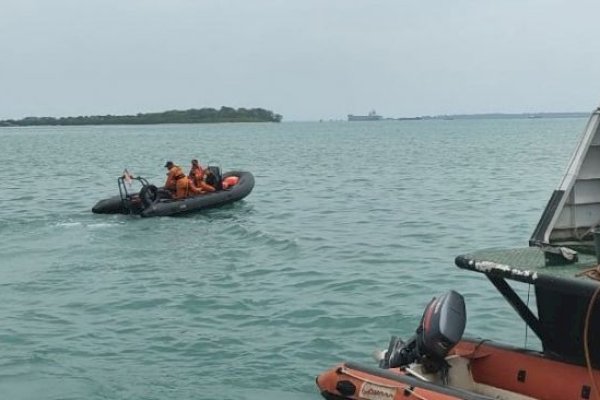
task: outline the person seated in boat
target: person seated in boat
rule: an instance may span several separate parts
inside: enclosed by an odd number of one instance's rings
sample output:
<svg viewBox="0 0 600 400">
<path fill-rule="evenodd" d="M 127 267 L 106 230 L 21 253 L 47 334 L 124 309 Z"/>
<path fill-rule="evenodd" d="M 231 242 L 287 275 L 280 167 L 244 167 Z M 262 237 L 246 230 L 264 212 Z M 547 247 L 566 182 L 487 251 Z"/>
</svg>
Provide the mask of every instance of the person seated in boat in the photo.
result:
<svg viewBox="0 0 600 400">
<path fill-rule="evenodd" d="M 208 170 L 203 169 L 201 165 L 197 159 L 193 159 L 191 162 L 191 168 L 188 177 L 190 179 L 190 183 L 192 187 L 192 194 L 202 194 L 215 191 L 214 187 L 206 182 L 206 175 Z"/>
<path fill-rule="evenodd" d="M 172 192 L 176 192 L 176 186 L 177 178 L 184 174 L 183 173 L 180 167 L 176 165 L 171 161 L 167 161 L 164 167 L 167 168 L 167 178 L 164 185 L 164 188 Z"/>
<path fill-rule="evenodd" d="M 191 167 L 188 176 L 194 186 L 198 188 L 201 188 L 201 183 L 202 183 L 204 179 L 204 175 L 205 171 L 204 170 L 197 159 L 193 159 L 191 162 Z"/>
<path fill-rule="evenodd" d="M 211 185 L 206 182 L 206 179 L 208 172 L 207 170 L 203 170 L 201 175 L 196 173 L 193 178 L 190 179 L 190 184 L 192 188 L 192 192 L 195 194 L 204 194 L 216 191 L 216 189 Z M 190 173 L 191 175 L 191 170 Z"/>
<path fill-rule="evenodd" d="M 164 167 L 168 169 L 167 178 L 165 184 L 165 188 L 172 192 L 174 192 L 173 197 L 175 199 L 180 199 L 185 198 L 189 196 L 194 193 L 200 193 L 197 189 L 193 187 L 188 178 L 180 167 L 176 165 L 171 161 L 167 161 Z"/>
</svg>

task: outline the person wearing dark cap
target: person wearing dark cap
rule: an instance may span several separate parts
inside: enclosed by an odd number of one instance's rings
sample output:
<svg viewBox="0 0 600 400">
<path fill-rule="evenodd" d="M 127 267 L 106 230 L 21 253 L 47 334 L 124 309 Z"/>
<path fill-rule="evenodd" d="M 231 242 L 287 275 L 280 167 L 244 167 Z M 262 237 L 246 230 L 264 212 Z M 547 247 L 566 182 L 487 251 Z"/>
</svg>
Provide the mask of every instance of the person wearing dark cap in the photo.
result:
<svg viewBox="0 0 600 400">
<path fill-rule="evenodd" d="M 167 170 L 167 177 L 166 181 L 164 185 L 165 189 L 169 190 L 174 192 L 176 189 L 176 181 L 174 178 L 175 173 L 177 172 L 174 163 L 171 161 L 167 161 L 164 166 Z"/>
</svg>

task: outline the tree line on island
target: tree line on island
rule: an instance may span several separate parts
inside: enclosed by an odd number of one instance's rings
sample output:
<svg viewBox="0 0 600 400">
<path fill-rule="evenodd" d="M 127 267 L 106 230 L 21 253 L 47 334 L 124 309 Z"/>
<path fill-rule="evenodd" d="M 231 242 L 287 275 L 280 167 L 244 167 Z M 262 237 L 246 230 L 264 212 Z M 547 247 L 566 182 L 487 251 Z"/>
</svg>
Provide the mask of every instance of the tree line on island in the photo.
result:
<svg viewBox="0 0 600 400">
<path fill-rule="evenodd" d="M 123 125 L 156 124 L 197 123 L 253 122 L 281 122 L 283 116 L 261 108 L 254 108 L 250 109 L 242 108 L 237 109 L 223 106 L 219 109 L 209 108 L 182 110 L 175 110 L 153 113 L 139 113 L 135 115 L 110 115 L 63 117 L 28 117 L 17 120 L 0 120 L 0 127 L 25 126 L 106 125 Z"/>
</svg>

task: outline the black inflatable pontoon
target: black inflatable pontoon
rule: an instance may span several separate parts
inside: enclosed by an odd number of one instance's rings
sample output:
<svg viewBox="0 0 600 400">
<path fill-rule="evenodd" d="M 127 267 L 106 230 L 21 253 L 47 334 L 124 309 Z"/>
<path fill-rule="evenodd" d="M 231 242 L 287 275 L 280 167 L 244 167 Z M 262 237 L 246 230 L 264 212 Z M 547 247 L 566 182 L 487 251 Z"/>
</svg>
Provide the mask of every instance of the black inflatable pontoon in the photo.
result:
<svg viewBox="0 0 600 400">
<path fill-rule="evenodd" d="M 254 186 L 254 177 L 250 172 L 242 171 L 231 171 L 223 174 L 223 179 L 232 176 L 236 176 L 240 179 L 236 184 L 228 188 L 209 193 L 176 200 L 172 198 L 169 192 L 148 183 L 146 179 L 139 177 L 133 178 L 141 183 L 142 189 L 136 193 L 128 193 L 124 178 L 118 178 L 118 185 L 120 194 L 100 201 L 92 208 L 93 212 L 99 214 L 133 214 L 145 217 L 179 215 L 194 212 L 227 204 L 243 199 L 251 192 Z"/>
</svg>

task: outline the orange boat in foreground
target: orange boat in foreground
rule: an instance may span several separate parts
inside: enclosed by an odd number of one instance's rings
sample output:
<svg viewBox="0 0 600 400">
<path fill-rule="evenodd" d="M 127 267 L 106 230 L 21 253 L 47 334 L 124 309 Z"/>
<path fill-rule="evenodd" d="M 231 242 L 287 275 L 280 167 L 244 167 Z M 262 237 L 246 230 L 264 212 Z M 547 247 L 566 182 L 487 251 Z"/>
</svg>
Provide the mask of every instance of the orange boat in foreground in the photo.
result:
<svg viewBox="0 0 600 400">
<path fill-rule="evenodd" d="M 429 302 L 414 336 L 405 342 L 393 336 L 387 350 L 378 355 L 378 365 L 372 366 L 349 362 L 338 365 L 318 376 L 315 384 L 327 400 L 396 400 L 403 399 L 436 400 L 449 399 L 488 400 L 492 399 L 509 400 L 541 399 L 546 400 L 600 400 L 600 255 L 600 129 L 600 108 L 592 114 L 565 175 L 549 201 L 526 248 L 503 250 L 484 250 L 456 257 L 455 263 L 459 268 L 483 274 L 511 305 L 530 330 L 540 339 L 540 351 L 509 346 L 491 341 L 463 337 L 466 320 L 466 309 L 463 296 L 453 290 Z M 509 282 L 525 283 L 534 289 L 536 306 L 532 308 L 515 291 Z"/>
<path fill-rule="evenodd" d="M 473 400 L 494 399 L 518 400 L 525 399 L 600 399 L 597 388 L 600 377 L 600 306 L 597 300 L 600 285 L 597 281 L 582 277 L 568 277 L 542 273 L 541 269 L 555 269 L 562 274 L 575 269 L 589 270 L 590 266 L 598 266 L 595 257 L 581 254 L 578 261 L 567 268 L 563 266 L 545 266 L 535 270 L 521 270 L 493 260 L 500 260 L 503 256 L 544 262 L 544 249 L 534 247 L 510 252 L 480 252 L 473 256 L 458 256 L 456 262 L 459 267 L 484 273 L 499 290 L 542 341 L 543 350 L 537 351 L 509 346 L 487 340 L 460 337 L 465 323 L 464 303 L 460 294 L 452 291 L 432 301 L 427 307 L 415 335 L 405 343 L 393 337 L 388 350 L 381 353 L 378 367 L 349 362 L 339 365 L 319 375 L 316 382 L 323 396 L 329 400 L 352 399 L 381 400 L 418 399 L 422 400 L 461 399 Z M 506 278 L 531 283 L 535 287 L 538 315 L 534 314 L 507 283 Z"/>
</svg>

